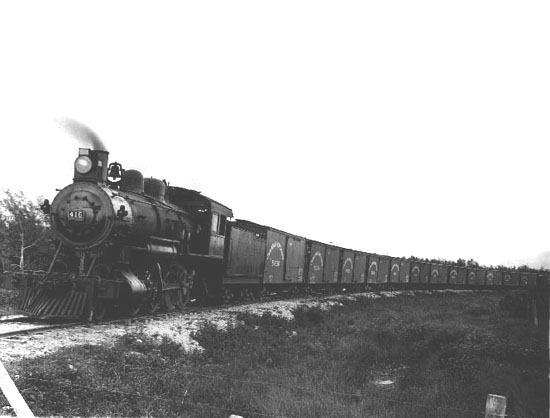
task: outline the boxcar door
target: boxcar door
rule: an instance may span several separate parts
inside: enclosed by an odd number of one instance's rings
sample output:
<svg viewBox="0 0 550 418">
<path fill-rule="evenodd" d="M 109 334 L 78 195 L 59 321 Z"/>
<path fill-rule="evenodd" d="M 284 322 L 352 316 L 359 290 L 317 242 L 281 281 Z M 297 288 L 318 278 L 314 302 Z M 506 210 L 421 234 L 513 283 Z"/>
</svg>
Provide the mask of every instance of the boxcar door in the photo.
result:
<svg viewBox="0 0 550 418">
<path fill-rule="evenodd" d="M 286 250 L 286 265 L 285 280 L 287 281 L 300 283 L 303 282 L 304 276 L 304 267 L 306 247 L 305 239 L 291 236 L 289 235 Z"/>
</svg>

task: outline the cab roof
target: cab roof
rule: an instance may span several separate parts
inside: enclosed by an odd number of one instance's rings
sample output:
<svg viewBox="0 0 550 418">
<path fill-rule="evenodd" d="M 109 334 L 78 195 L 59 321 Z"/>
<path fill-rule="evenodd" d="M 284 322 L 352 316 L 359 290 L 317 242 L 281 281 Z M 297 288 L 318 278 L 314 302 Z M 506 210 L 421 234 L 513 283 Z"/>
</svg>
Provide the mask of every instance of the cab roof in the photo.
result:
<svg viewBox="0 0 550 418">
<path fill-rule="evenodd" d="M 200 209 L 204 209 L 211 212 L 216 212 L 229 218 L 233 218 L 233 213 L 231 209 L 224 205 L 202 194 L 201 192 L 189 189 L 182 188 L 180 187 L 168 186 L 166 195 L 168 201 L 184 208 L 191 212 L 196 212 Z"/>
</svg>

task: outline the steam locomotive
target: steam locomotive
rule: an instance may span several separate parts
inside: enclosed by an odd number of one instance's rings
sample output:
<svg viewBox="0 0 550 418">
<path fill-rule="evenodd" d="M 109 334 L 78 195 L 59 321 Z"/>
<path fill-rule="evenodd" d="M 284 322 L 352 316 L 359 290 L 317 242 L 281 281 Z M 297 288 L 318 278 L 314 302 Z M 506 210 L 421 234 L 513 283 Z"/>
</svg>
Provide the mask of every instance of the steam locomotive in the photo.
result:
<svg viewBox="0 0 550 418">
<path fill-rule="evenodd" d="M 368 288 L 403 287 L 447 288 L 454 287 L 534 286 L 538 281 L 548 279 L 539 273 L 463 267 L 367 253 L 333 246 L 244 220 L 234 220 L 231 209 L 197 191 L 171 186 L 163 180 L 145 177 L 137 170 L 126 170 L 117 162 L 109 164 L 107 151 L 81 148 L 75 161 L 73 183 L 60 190 L 51 204 L 46 200 L 41 208 L 48 216 L 59 241 L 47 271 L 21 274 L 16 278 L 20 290 L 20 309 L 33 316 L 70 317 L 101 320 L 108 310 L 112 310 L 135 314 L 141 310 L 153 312 L 160 308 L 171 310 L 184 307 L 192 298 L 216 301 L 274 291 L 320 291 L 342 288 L 357 290 Z"/>
</svg>

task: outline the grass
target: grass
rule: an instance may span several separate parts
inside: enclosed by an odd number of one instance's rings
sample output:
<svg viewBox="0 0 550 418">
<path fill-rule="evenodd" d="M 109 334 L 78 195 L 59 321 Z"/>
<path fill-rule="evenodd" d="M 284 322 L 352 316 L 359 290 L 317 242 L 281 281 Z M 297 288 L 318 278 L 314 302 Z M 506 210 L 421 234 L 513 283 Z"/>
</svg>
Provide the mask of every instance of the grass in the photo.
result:
<svg viewBox="0 0 550 418">
<path fill-rule="evenodd" d="M 89 346 L 68 348 L 47 356 L 8 365 L 11 376 L 18 376 L 17 384 L 34 412 L 41 415 L 90 416 L 228 417 L 232 413 L 244 416 L 325 417 L 401 417 L 414 418 L 447 417 L 479 417 L 483 415 L 487 393 L 498 394 L 508 397 L 507 413 L 530 417 L 546 416 L 548 401 L 547 331 L 532 326 L 508 310 L 501 293 L 482 293 L 465 295 L 448 294 L 408 296 L 343 302 L 343 306 L 326 311 L 315 308 L 295 310 L 295 321 L 289 321 L 265 314 L 261 317 L 241 313 L 237 325 L 224 331 L 205 323 L 195 336 L 205 352 L 193 354 L 183 352 L 178 345 L 167 339 L 159 341 L 138 333 L 125 335 L 113 347 Z"/>
</svg>

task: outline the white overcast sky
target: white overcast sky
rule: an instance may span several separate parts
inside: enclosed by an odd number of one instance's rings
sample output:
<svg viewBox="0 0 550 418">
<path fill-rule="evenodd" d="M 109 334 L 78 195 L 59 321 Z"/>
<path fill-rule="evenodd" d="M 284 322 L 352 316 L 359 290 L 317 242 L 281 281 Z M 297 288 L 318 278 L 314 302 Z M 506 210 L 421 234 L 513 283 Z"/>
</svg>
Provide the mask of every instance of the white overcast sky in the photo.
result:
<svg viewBox="0 0 550 418">
<path fill-rule="evenodd" d="M 195 188 L 232 208 L 235 216 L 341 246 L 389 255 L 475 259 L 484 264 L 531 262 L 537 267 L 542 253 L 550 251 L 549 125 L 550 105 L 550 3 L 546 1 L 268 1 L 48 1 L 5 1 L 0 4 L 0 189 L 22 190 L 29 196 L 43 195 L 52 199 L 56 190 L 71 182 L 78 144 L 55 123 L 56 118 L 70 117 L 91 127 L 107 145 L 111 160 L 180 186 Z"/>
</svg>

